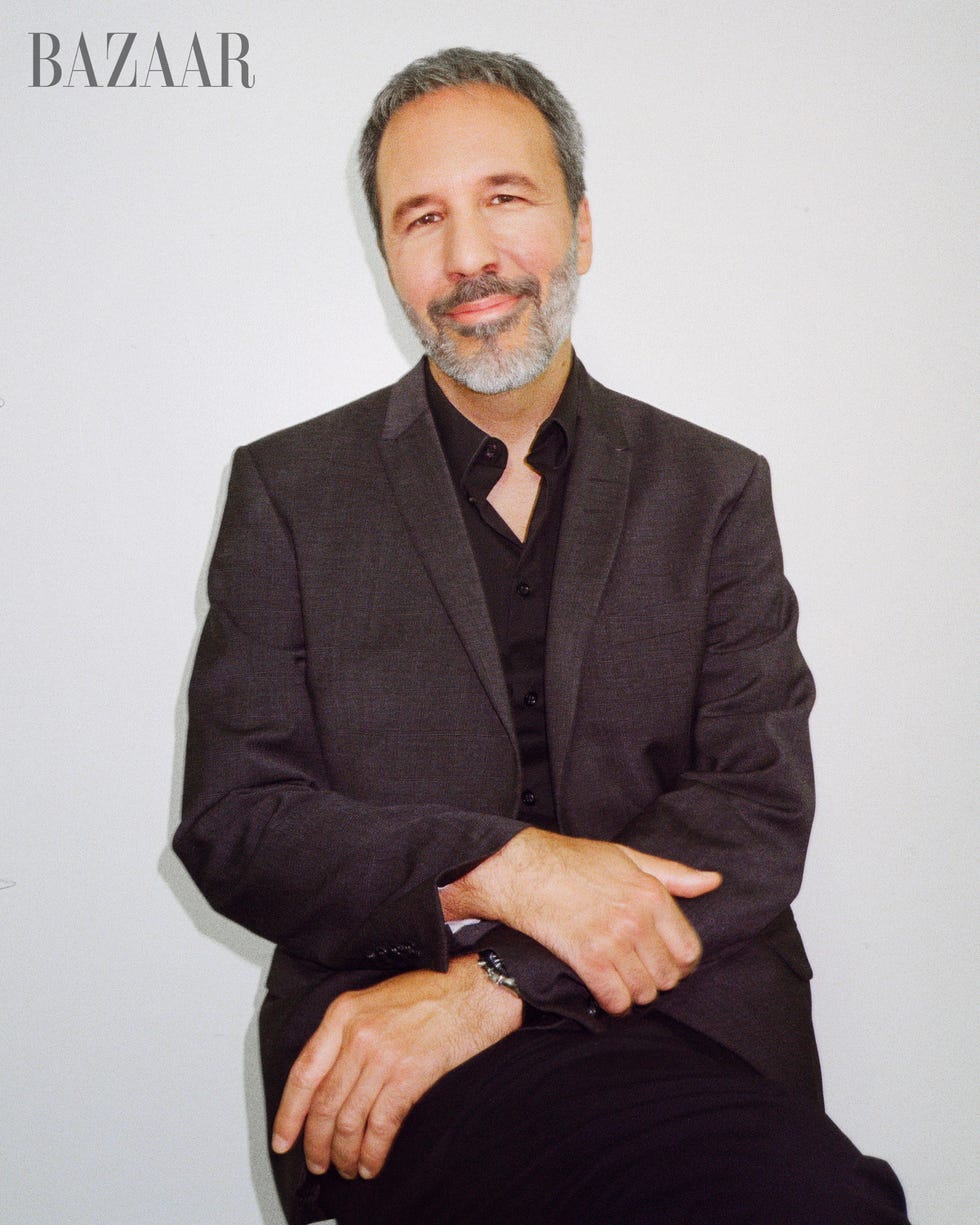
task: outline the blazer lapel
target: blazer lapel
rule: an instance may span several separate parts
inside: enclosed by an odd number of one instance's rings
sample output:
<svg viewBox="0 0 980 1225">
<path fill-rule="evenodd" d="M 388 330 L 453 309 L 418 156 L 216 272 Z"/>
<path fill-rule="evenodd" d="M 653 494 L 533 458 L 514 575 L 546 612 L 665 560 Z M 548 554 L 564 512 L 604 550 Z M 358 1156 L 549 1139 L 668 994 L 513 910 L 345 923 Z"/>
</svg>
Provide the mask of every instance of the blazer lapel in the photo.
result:
<svg viewBox="0 0 980 1225">
<path fill-rule="evenodd" d="M 562 795 L 562 787 L 588 638 L 616 553 L 625 518 L 632 455 L 619 418 L 605 397 L 603 388 L 587 377 L 584 381 L 587 393 L 580 415 L 573 462 L 569 477 L 553 580 L 548 631 L 545 690 L 551 770 L 559 813 Z"/>
<path fill-rule="evenodd" d="M 453 623 L 474 668 L 511 741 L 519 770 L 517 739 L 499 653 L 479 574 L 440 443 L 428 406 L 421 363 L 393 387 L 381 441 L 381 454 L 397 503 L 415 547 Z"/>
</svg>

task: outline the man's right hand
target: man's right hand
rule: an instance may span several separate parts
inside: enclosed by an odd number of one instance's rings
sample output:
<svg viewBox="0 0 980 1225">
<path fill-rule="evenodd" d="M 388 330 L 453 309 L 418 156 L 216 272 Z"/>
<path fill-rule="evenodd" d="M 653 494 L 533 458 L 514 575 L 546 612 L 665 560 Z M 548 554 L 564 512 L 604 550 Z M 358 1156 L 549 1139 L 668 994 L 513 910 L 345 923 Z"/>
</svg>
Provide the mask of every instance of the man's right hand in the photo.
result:
<svg viewBox="0 0 980 1225">
<path fill-rule="evenodd" d="M 722 876 L 614 844 L 528 828 L 511 839 L 502 849 L 440 892 L 446 919 L 479 918 L 499 921 L 528 935 L 560 958 L 580 977 L 605 1012 L 622 1015 L 634 1004 L 648 1004 L 663 990 L 669 990 L 696 968 L 702 951 L 699 938 L 673 898 L 699 896 L 720 886 Z"/>
</svg>

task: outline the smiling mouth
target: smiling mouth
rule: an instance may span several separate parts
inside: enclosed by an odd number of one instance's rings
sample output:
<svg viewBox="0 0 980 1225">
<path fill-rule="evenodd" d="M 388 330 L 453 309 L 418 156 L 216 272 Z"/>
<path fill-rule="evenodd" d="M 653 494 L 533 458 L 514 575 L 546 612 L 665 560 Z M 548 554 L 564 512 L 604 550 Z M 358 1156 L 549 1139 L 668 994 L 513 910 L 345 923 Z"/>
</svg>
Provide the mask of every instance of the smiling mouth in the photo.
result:
<svg viewBox="0 0 980 1225">
<path fill-rule="evenodd" d="M 437 327 L 447 327 L 459 336 L 487 339 L 507 331 L 516 323 L 531 299 L 527 294 L 496 294 L 457 305 L 448 310 L 439 312 L 434 321 Z"/>
<path fill-rule="evenodd" d="M 459 325 L 472 325 L 507 317 L 529 299 L 537 299 L 541 290 L 537 278 L 530 275 L 514 279 L 506 279 L 489 272 L 461 281 L 447 296 L 429 302 L 428 314 L 436 325 L 443 321 Z"/>
<path fill-rule="evenodd" d="M 494 294 L 474 301 L 463 303 L 445 313 L 448 317 L 462 323 L 473 323 L 508 313 L 522 300 L 522 295 L 510 294 Z"/>
</svg>

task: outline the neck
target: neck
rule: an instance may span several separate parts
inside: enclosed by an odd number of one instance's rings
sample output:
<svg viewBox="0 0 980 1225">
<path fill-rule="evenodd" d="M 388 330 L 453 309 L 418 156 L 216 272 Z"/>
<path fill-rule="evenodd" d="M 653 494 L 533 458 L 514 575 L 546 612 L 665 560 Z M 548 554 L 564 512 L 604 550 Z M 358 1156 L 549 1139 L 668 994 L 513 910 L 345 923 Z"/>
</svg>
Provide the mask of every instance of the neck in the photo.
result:
<svg viewBox="0 0 980 1225">
<path fill-rule="evenodd" d="M 502 440 L 511 452 L 517 450 L 525 454 L 540 426 L 552 413 L 560 397 L 573 362 L 571 341 L 566 339 L 542 374 L 526 385 L 509 392 L 486 394 L 475 392 L 453 379 L 430 360 L 430 370 L 439 387 L 458 411 L 484 432 Z"/>
</svg>

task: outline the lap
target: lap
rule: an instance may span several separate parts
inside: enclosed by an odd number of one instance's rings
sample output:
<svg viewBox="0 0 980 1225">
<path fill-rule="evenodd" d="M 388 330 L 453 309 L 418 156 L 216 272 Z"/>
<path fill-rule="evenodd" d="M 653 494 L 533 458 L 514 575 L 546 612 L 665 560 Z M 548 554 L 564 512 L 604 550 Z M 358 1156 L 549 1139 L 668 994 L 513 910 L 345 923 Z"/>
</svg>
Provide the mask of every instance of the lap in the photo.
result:
<svg viewBox="0 0 980 1225">
<path fill-rule="evenodd" d="M 574 1027 L 520 1030 L 441 1080 L 411 1111 L 383 1170 L 375 1180 L 346 1183 L 332 1172 L 320 1179 L 306 1178 L 294 1220 L 315 1221 L 335 1215 L 341 1225 L 586 1225 L 712 1225 L 756 1222 L 824 1225 L 841 1220 L 889 1225 L 905 1221 L 900 1190 L 887 1167 L 865 1160 L 816 1105 L 766 1080 L 726 1049 L 680 1024 L 654 1013 L 622 1020 L 598 1036 Z"/>
</svg>

